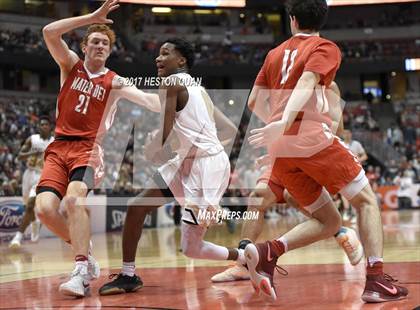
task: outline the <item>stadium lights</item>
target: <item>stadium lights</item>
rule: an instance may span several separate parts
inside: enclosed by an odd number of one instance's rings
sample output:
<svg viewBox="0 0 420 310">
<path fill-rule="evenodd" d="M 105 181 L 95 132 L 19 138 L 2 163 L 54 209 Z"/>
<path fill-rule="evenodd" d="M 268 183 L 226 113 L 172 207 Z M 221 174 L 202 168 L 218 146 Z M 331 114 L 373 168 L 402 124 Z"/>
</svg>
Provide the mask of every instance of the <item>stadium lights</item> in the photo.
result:
<svg viewBox="0 0 420 310">
<path fill-rule="evenodd" d="M 194 14 L 213 14 L 213 11 L 211 10 L 196 9 L 195 11 L 194 9 Z"/>
<path fill-rule="evenodd" d="M 405 67 L 406 71 L 415 71 L 420 70 L 420 58 L 414 58 L 412 59 L 405 59 Z"/>
<path fill-rule="evenodd" d="M 171 13 L 172 9 L 168 7 L 153 7 L 152 10 L 153 13 Z"/>
</svg>

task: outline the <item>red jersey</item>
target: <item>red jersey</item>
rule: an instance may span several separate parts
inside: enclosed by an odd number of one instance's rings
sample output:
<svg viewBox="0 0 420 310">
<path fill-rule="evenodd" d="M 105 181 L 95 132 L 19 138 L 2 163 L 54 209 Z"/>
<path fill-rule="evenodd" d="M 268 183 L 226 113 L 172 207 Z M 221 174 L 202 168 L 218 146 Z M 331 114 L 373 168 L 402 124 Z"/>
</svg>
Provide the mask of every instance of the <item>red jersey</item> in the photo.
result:
<svg viewBox="0 0 420 310">
<path fill-rule="evenodd" d="M 68 76 L 59 93 L 57 103 L 57 116 L 55 132 L 55 136 L 75 136 L 95 140 L 100 142 L 103 136 L 110 127 L 112 123 L 116 110 L 116 106 L 115 102 L 107 102 L 112 88 L 112 81 L 116 73 L 105 68 L 105 72 L 98 74 L 92 74 L 87 71 L 82 61 L 78 61 L 74 66 Z"/>
<path fill-rule="evenodd" d="M 334 79 L 341 62 L 341 53 L 338 47 L 332 42 L 318 36 L 302 34 L 297 34 L 269 52 L 254 84 L 270 90 L 270 103 L 271 113 L 270 122 L 280 120 L 290 97 L 299 79 L 306 70 L 320 74 L 320 81 L 311 98 L 304 107 L 289 131 L 283 137 L 293 135 L 293 139 L 287 139 L 287 145 L 283 144 L 280 148 L 288 154 L 282 153 L 281 157 L 305 157 L 316 153 L 332 143 L 332 133 L 326 134 L 325 130 L 331 127 L 331 119 L 328 113 L 328 103 L 324 92 Z"/>
</svg>

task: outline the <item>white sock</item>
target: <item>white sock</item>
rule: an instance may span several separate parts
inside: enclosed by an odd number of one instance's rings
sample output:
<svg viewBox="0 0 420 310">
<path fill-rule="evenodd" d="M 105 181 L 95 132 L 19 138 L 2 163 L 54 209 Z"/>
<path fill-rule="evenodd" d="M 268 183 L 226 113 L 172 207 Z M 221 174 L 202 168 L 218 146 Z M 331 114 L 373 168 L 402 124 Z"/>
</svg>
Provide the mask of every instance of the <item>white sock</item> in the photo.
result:
<svg viewBox="0 0 420 310">
<path fill-rule="evenodd" d="M 22 240 L 23 236 L 23 233 L 22 233 L 18 231 L 15 236 L 16 237 L 20 240 L 18 241 Z"/>
<path fill-rule="evenodd" d="M 134 276 L 136 267 L 135 268 L 135 263 L 134 261 L 132 262 L 123 262 L 122 269 L 122 274 L 132 277 Z"/>
<path fill-rule="evenodd" d="M 76 261 L 76 268 L 82 268 L 80 269 L 82 274 L 87 274 L 88 272 L 88 261 L 86 260 L 82 261 Z"/>
<path fill-rule="evenodd" d="M 286 238 L 283 236 L 278 239 L 277 240 L 283 243 L 284 247 L 284 252 L 285 254 L 288 250 L 288 246 Z"/>
<path fill-rule="evenodd" d="M 370 267 L 371 267 L 377 262 L 382 262 L 383 264 L 383 258 L 373 256 L 369 256 L 371 257 L 368 257 L 368 262 Z"/>
<path fill-rule="evenodd" d="M 246 263 L 246 262 L 244 254 L 244 250 L 242 249 L 238 249 L 238 257 L 236 261 L 240 264 L 243 265 L 247 264 Z"/>
</svg>

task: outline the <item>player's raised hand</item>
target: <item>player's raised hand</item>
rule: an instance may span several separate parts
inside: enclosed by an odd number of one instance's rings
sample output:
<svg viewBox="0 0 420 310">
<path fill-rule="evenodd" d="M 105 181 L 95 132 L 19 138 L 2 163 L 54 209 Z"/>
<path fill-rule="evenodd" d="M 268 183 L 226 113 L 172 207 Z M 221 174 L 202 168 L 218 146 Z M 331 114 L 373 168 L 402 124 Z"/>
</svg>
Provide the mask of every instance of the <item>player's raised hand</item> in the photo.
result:
<svg viewBox="0 0 420 310">
<path fill-rule="evenodd" d="M 119 7 L 119 0 L 106 0 L 103 5 L 94 12 L 92 14 L 92 22 L 95 23 L 108 24 L 112 24 L 113 20 L 106 17 L 111 12 L 115 10 Z"/>
<path fill-rule="evenodd" d="M 279 139 L 281 135 L 283 135 L 286 126 L 286 122 L 281 120 L 282 121 L 277 121 L 269 124 L 262 128 L 251 130 L 251 135 L 248 140 L 252 146 L 256 148 L 263 147 L 267 146 L 271 144 L 275 141 Z"/>
</svg>

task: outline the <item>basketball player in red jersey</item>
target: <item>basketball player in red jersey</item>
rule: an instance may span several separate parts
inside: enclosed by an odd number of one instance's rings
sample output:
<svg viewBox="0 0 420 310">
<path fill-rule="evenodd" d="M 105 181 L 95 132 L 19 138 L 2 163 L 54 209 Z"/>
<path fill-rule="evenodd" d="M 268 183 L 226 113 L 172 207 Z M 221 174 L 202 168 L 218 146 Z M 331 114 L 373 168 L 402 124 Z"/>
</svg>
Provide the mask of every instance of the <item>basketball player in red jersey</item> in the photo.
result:
<svg viewBox="0 0 420 310">
<path fill-rule="evenodd" d="M 319 31 L 327 17 L 328 7 L 325 0 L 290 0 L 287 4 L 293 36 L 276 48 L 270 51 L 258 76 L 250 97 L 250 101 L 254 100 L 257 106 L 254 111 L 258 115 L 264 115 L 265 107 L 264 103 L 268 101 L 273 112 L 268 125 L 262 128 L 251 131 L 250 143 L 256 147 L 267 146 L 273 166 L 272 177 L 278 178 L 285 186 L 291 195 L 312 215 L 313 219 L 300 224 L 278 239 L 258 244 L 249 244 L 245 250 L 245 255 L 254 287 L 264 295 L 276 298 L 276 294 L 273 284 L 273 275 L 278 257 L 290 250 L 304 246 L 333 235 L 341 225 L 341 218 L 329 195 L 339 192 L 359 211 L 359 229 L 367 260 L 367 270 L 366 283 L 362 298 L 366 302 L 380 302 L 401 299 L 407 297 L 408 291 L 405 287 L 395 285 L 392 278 L 383 273 L 383 234 L 380 213 L 374 194 L 360 164 L 352 153 L 329 130 L 331 120 L 327 117 L 328 105 L 325 99 L 325 89 L 333 81 L 341 61 L 341 52 L 334 43 L 319 37 Z"/>
<path fill-rule="evenodd" d="M 60 67 L 61 79 L 61 87 L 57 102 L 57 116 L 54 142 L 45 150 L 45 163 L 41 178 L 37 188 L 36 211 L 41 221 L 55 234 L 72 245 L 75 256 L 75 268 L 69 281 L 60 285 L 59 291 L 65 295 L 78 296 L 85 296 L 89 288 L 89 280 L 99 277 L 99 266 L 89 253 L 90 223 L 85 201 L 86 195 L 103 177 L 103 152 L 100 144 L 104 135 L 111 125 L 116 111 L 117 99 L 123 97 L 156 112 L 161 111 L 158 95 L 146 94 L 133 86 L 128 86 L 124 79 L 104 66 L 115 41 L 115 33 L 105 24 L 113 22 L 106 16 L 118 7 L 118 0 L 107 0 L 101 7 L 91 14 L 56 21 L 44 27 L 43 32 L 44 38 L 51 55 Z M 84 60 L 80 59 L 67 45 L 62 38 L 63 34 L 85 25 L 90 25 L 81 44 Z M 63 198 L 68 221 L 58 211 L 60 202 Z"/>
<path fill-rule="evenodd" d="M 275 176 L 271 177 L 270 160 L 269 156 L 265 155 L 257 160 L 258 165 L 265 167 L 255 186 L 249 197 L 250 199 L 249 205 L 247 210 L 253 212 L 259 212 L 260 215 L 256 221 L 245 221 L 242 226 L 241 239 L 238 246 L 239 249 L 245 249 L 246 245 L 258 239 L 262 232 L 265 220 L 262 214 L 276 203 L 286 203 L 290 207 L 296 208 L 310 218 L 311 214 L 304 209 L 300 207 L 293 197 L 287 192 L 281 182 Z M 348 227 L 342 226 L 334 236 L 337 242 L 345 252 L 351 264 L 356 265 L 363 259 L 363 248 L 358 238 L 356 231 Z M 341 105 L 340 91 L 336 83 L 332 82 L 326 94 L 329 105 L 329 113 L 332 120 L 332 131 L 339 135 L 343 132 L 342 110 Z M 248 270 L 243 264 L 236 263 L 235 265 L 215 275 L 210 279 L 214 282 L 225 282 L 251 279 Z M 249 108 L 253 111 L 255 102 L 249 101 Z M 262 117 L 265 123 L 269 123 L 269 118 Z M 254 201 L 257 199 L 261 201 L 257 206 Z"/>
</svg>

